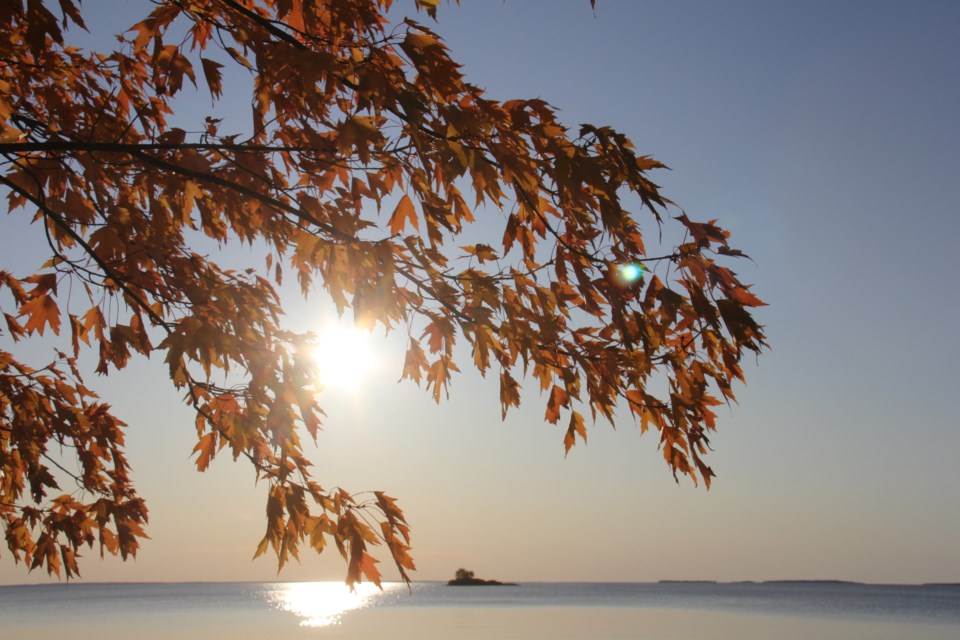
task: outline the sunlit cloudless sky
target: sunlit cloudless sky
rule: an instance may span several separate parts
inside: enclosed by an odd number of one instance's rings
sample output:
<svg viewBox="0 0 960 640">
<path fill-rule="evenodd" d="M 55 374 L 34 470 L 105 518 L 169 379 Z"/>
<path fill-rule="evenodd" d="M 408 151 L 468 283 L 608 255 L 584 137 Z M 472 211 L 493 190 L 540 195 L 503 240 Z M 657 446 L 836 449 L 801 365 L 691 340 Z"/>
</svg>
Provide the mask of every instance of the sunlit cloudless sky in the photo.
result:
<svg viewBox="0 0 960 640">
<path fill-rule="evenodd" d="M 739 403 L 723 410 L 709 461 L 719 475 L 710 490 L 671 478 L 652 433 L 642 436 L 625 411 L 615 430 L 598 422 L 587 443 L 563 457 L 562 428 L 545 423 L 535 383 L 527 384 L 524 406 L 501 422 L 497 383 L 464 369 L 439 407 L 412 383 L 396 383 L 402 363 L 402 335 L 375 341 L 378 365 L 356 392 L 324 391 L 327 425 L 313 454 L 319 483 L 351 490 L 382 489 L 399 499 L 413 526 L 416 579 L 445 579 L 463 565 L 483 576 L 514 580 L 603 580 L 832 578 L 878 582 L 960 582 L 959 421 L 956 414 L 958 289 L 960 218 L 960 82 L 960 4 L 953 2 L 824 2 L 599 0 L 594 11 L 587 0 L 464 0 L 462 6 L 441 6 L 435 27 L 470 80 L 496 99 L 540 97 L 554 105 L 571 128 L 583 122 L 612 125 L 671 168 L 652 177 L 694 220 L 717 218 L 751 259 L 733 267 L 769 305 L 758 312 L 773 348 L 747 367 L 747 385 L 736 389 Z M 151 511 L 150 537 L 135 561 L 101 560 L 89 549 L 81 568 L 86 580 L 276 580 L 274 559 L 249 560 L 265 526 L 263 485 L 254 486 L 251 468 L 222 455 L 205 474 L 197 474 L 189 455 L 196 438 L 192 417 L 170 385 L 159 357 L 95 384 L 130 425 L 128 448 L 138 486 Z M 22 211 L 4 219 L 0 249 L 20 276 L 43 260 L 26 252 Z M 332 550 L 319 559 L 305 550 L 302 564 L 283 569 L 280 580 L 341 579 L 346 569 Z M 321 328 L 334 314 L 321 295 L 304 302 L 291 291 L 288 317 L 297 328 Z M 136 21 L 138 1 L 87 0 L 82 6 L 92 20 L 117 20 L 118 4 Z M 47 580 L 46 574 L 30 573 L 0 552 L 0 584 Z"/>
</svg>

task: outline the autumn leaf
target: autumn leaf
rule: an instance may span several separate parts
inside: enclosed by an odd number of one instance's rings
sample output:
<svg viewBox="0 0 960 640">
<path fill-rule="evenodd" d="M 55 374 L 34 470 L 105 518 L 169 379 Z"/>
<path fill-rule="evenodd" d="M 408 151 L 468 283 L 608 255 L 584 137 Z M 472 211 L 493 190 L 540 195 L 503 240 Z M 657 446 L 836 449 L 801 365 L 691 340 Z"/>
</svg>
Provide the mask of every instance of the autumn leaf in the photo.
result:
<svg viewBox="0 0 960 640">
<path fill-rule="evenodd" d="M 422 376 L 421 372 L 429 368 L 429 363 L 425 354 L 417 341 L 411 339 L 406 354 L 401 378 L 408 378 L 419 384 Z"/>
<path fill-rule="evenodd" d="M 479 244 L 475 245 L 468 245 L 461 248 L 469 254 L 475 256 L 481 264 L 487 261 L 496 260 L 498 257 L 496 251 L 488 245 L 484 244 Z"/>
<path fill-rule="evenodd" d="M 569 406 L 569 399 L 567 394 L 563 389 L 555 384 L 552 388 L 547 406 L 545 419 L 555 425 L 559 419 L 561 408 Z"/>
<path fill-rule="evenodd" d="M 222 75 L 220 70 L 224 65 L 206 58 L 201 58 L 202 68 L 206 82 L 212 97 L 216 99 L 220 97 L 222 93 Z"/>
<path fill-rule="evenodd" d="M 564 441 L 565 455 L 569 453 L 570 449 L 575 445 L 577 435 L 586 443 L 587 441 L 587 434 L 582 415 L 576 411 L 572 411 L 569 425 L 564 437 Z"/>
<path fill-rule="evenodd" d="M 208 468 L 210 461 L 215 454 L 217 438 L 215 433 L 208 433 L 201 438 L 193 450 L 194 453 L 199 453 L 196 462 L 197 470 L 203 472 Z"/>
<path fill-rule="evenodd" d="M 520 404 L 520 384 L 507 372 L 502 372 L 500 378 L 500 399 L 502 410 L 502 417 L 505 418 L 510 407 L 518 407 Z"/>
<path fill-rule="evenodd" d="M 424 9 L 428 14 L 431 18 L 436 18 L 436 13 L 440 0 L 415 0 L 418 9 Z"/>
<path fill-rule="evenodd" d="M 26 321 L 23 325 L 23 330 L 28 334 L 36 332 L 43 336 L 45 326 L 49 326 L 54 334 L 59 334 L 61 321 L 59 308 L 52 296 L 42 294 L 34 297 L 20 307 L 19 317 L 26 317 Z"/>
<path fill-rule="evenodd" d="M 360 563 L 360 570 L 365 577 L 379 587 L 381 586 L 381 575 L 376 565 L 380 562 L 369 554 L 364 551 Z"/>
<path fill-rule="evenodd" d="M 735 287 L 730 290 L 729 294 L 732 299 L 743 306 L 755 307 L 766 306 L 766 304 L 749 291 L 747 287 Z"/>
<path fill-rule="evenodd" d="M 419 223 L 417 213 L 412 201 L 408 195 L 404 194 L 400 200 L 389 220 L 389 224 L 392 234 L 397 235 L 403 232 L 407 222 L 409 221 L 415 229 L 419 229 Z"/>
</svg>

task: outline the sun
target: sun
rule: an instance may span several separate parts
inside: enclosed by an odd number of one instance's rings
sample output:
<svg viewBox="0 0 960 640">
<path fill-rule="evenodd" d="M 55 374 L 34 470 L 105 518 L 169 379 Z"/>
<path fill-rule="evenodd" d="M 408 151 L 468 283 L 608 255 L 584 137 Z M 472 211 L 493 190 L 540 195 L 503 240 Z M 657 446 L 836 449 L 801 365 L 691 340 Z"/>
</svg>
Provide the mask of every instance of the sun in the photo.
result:
<svg viewBox="0 0 960 640">
<path fill-rule="evenodd" d="M 370 334 L 364 331 L 335 324 L 330 324 L 320 334 L 313 356 L 316 362 L 319 382 L 324 388 L 331 388 L 343 391 L 354 391 L 358 389 L 362 381 L 376 367 L 376 359 L 369 342 Z"/>
</svg>

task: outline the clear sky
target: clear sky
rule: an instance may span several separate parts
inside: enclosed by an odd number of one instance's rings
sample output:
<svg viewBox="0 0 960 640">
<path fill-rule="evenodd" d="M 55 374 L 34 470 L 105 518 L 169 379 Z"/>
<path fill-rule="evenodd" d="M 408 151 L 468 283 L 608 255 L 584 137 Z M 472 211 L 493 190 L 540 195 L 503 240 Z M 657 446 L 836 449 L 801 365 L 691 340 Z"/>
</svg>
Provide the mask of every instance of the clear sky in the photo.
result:
<svg viewBox="0 0 960 640">
<path fill-rule="evenodd" d="M 561 429 L 543 422 L 543 403 L 532 383 L 523 408 L 501 423 L 497 384 L 466 371 L 455 380 L 450 400 L 438 406 L 413 384 L 397 384 L 403 349 L 393 337 L 376 344 L 378 366 L 356 393 L 326 391 L 327 426 L 315 455 L 317 481 L 351 490 L 382 489 L 399 498 L 413 526 L 417 579 L 445 579 L 462 565 L 482 576 L 513 580 L 626 581 L 713 579 L 833 578 L 877 582 L 960 581 L 960 477 L 957 405 L 958 315 L 960 151 L 960 3 L 948 1 L 697 1 L 599 0 L 593 12 L 587 0 L 463 0 L 463 6 L 442 6 L 437 27 L 470 79 L 495 98 L 542 97 L 560 109 L 566 124 L 613 124 L 672 169 L 654 178 L 693 219 L 718 218 L 755 262 L 740 261 L 735 268 L 770 305 L 759 312 L 773 348 L 750 367 L 736 406 L 723 411 L 710 462 L 719 475 L 710 491 L 673 481 L 651 433 L 642 437 L 625 411 L 616 431 L 601 423 L 564 459 Z M 99 561 L 91 549 L 81 567 L 86 580 L 273 580 L 278 576 L 272 557 L 250 560 L 264 528 L 264 486 L 255 487 L 249 466 L 218 457 L 207 474 L 197 474 L 189 455 L 195 440 L 193 422 L 155 358 L 95 384 L 131 426 L 128 448 L 138 485 L 151 510 L 150 536 L 135 562 Z M 37 266 L 21 224 L 4 216 L 0 253 L 24 270 Z M 305 556 L 302 565 L 283 570 L 284 580 L 341 579 L 346 569 L 338 558 Z M 331 316 L 327 301 L 290 296 L 289 317 L 295 327 L 320 327 Z M 45 580 L 45 574 L 26 574 L 4 550 L 0 556 L 0 584 Z M 120 3 L 86 0 L 83 7 L 93 16 Z"/>
</svg>

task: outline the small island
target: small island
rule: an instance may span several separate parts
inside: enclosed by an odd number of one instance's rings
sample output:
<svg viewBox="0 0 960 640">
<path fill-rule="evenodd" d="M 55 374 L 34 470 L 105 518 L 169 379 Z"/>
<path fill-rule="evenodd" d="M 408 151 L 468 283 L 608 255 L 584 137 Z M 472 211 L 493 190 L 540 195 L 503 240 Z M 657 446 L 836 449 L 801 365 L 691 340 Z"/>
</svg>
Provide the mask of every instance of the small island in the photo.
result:
<svg viewBox="0 0 960 640">
<path fill-rule="evenodd" d="M 516 583 L 502 582 L 495 580 L 487 580 L 476 578 L 474 572 L 461 568 L 456 571 L 454 579 L 449 580 L 447 583 L 448 586 L 517 586 Z"/>
</svg>

